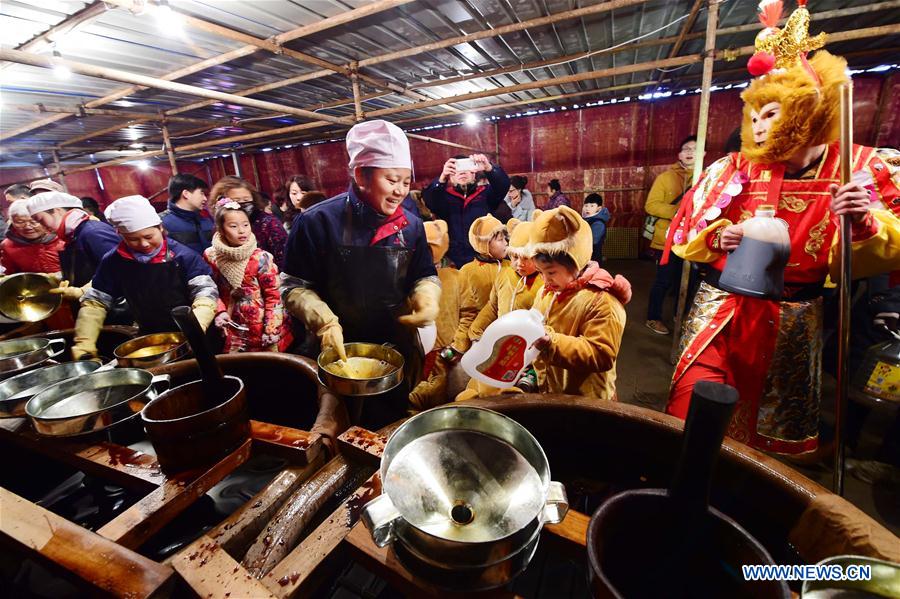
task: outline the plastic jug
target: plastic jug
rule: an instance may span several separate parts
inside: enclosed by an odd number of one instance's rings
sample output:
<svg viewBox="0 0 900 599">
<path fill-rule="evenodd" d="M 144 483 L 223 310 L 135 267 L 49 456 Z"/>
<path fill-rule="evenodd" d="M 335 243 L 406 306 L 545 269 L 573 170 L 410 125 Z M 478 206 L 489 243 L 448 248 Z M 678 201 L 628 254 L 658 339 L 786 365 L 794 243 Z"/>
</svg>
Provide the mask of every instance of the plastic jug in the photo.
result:
<svg viewBox="0 0 900 599">
<path fill-rule="evenodd" d="M 791 247 L 787 224 L 784 220 L 775 218 L 775 208 L 769 205 L 761 205 L 756 210 L 754 216 L 743 223 L 744 235 L 739 245 L 729 256 L 719 279 L 719 287 L 730 292 L 755 298 L 777 300 L 782 297 L 784 285 L 784 271 L 790 256 Z"/>
<path fill-rule="evenodd" d="M 482 336 L 463 356 L 460 363 L 464 371 L 473 378 L 485 384 L 499 388 L 512 387 L 527 367 L 532 363 L 540 352 L 532 346 L 534 342 L 545 334 L 543 315 L 536 309 L 526 310 L 520 309 L 508 313 L 500 317 L 487 327 Z"/>
</svg>

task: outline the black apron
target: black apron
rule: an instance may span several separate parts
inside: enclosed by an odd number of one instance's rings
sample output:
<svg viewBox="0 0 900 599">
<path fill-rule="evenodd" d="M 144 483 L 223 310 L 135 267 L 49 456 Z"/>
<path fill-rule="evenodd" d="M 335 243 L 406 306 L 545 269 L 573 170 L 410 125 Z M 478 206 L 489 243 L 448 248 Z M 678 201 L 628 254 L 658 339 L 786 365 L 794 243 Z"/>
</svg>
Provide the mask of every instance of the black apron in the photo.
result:
<svg viewBox="0 0 900 599">
<path fill-rule="evenodd" d="M 115 272 L 124 295 L 142 335 L 161 332 L 170 332 L 179 330 L 171 316 L 171 309 L 178 306 L 190 306 L 192 302 L 183 272 L 177 262 L 173 261 L 151 264 L 142 264 L 115 253 L 113 256 Z"/>
<path fill-rule="evenodd" d="M 88 254 L 78 249 L 76 240 L 71 240 L 63 249 L 58 251 L 62 276 L 72 286 L 82 287 L 91 281 L 99 264 L 92 259 Z M 107 312 L 106 325 L 121 325 L 130 326 L 135 321 L 126 301 L 120 300 L 114 303 Z M 79 302 L 70 302 L 73 317 L 77 318 L 77 313 L 80 306 Z"/>
<path fill-rule="evenodd" d="M 413 250 L 403 246 L 357 246 L 352 243 L 352 208 L 348 198 L 345 205 L 342 244 L 328 254 L 328 275 L 325 287 L 325 301 L 337 316 L 343 331 L 345 342 L 391 343 L 405 358 L 405 381 L 396 389 L 383 395 L 367 398 L 363 409 L 362 424 L 374 430 L 406 416 L 409 391 L 419 382 L 424 358 L 415 331 L 398 323 L 396 319 L 403 313 L 408 294 L 405 287 Z"/>
</svg>

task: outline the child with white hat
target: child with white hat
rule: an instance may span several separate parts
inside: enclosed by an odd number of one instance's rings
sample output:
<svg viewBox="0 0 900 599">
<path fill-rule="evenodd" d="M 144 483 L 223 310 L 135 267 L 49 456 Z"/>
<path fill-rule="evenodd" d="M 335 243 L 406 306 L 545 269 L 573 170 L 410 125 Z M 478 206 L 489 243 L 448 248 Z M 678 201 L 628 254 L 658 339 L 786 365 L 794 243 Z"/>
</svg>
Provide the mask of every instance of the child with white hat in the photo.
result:
<svg viewBox="0 0 900 599">
<path fill-rule="evenodd" d="M 288 309 L 319 337 L 323 351 L 332 347 L 341 358 L 345 358 L 344 341 L 396 344 L 406 359 L 406 382 L 388 398 L 365 402 L 363 422 L 376 428 L 405 415 L 408 391 L 420 378 L 423 353 L 417 341 L 416 328 L 433 322 L 437 316 L 440 288 L 421 219 L 403 204 L 408 197 L 412 171 L 408 139 L 402 130 L 387 121 L 375 120 L 357 124 L 348 133 L 346 140 L 351 181 L 347 192 L 310 208 L 299 217 L 290 233 L 283 272 L 283 296 Z"/>
<path fill-rule="evenodd" d="M 93 285 L 84 295 L 75 328 L 75 343 L 72 349 L 73 359 L 97 359 L 96 341 L 111 306 L 119 299 L 125 298 L 140 328 L 141 334 L 175 331 L 177 327 L 171 317 L 171 309 L 177 306 L 190 305 L 203 330 L 207 328 L 214 318 L 218 297 L 218 292 L 209 267 L 195 251 L 165 236 L 159 216 L 146 198 L 136 195 L 117 199 L 106 210 L 104 215 L 122 238 L 118 246 L 101 260 L 93 280 Z"/>
</svg>

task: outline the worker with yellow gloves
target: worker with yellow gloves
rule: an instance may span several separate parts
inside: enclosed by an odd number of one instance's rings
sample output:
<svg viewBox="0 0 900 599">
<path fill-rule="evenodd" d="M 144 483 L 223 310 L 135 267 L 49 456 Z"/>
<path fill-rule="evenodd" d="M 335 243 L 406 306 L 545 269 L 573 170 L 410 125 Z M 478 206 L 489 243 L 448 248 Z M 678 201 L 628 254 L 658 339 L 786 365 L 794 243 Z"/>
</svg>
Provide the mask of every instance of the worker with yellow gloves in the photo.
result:
<svg viewBox="0 0 900 599">
<path fill-rule="evenodd" d="M 349 131 L 346 139 L 352 181 L 347 192 L 316 205 L 299 216 L 290 233 L 282 276 L 284 304 L 319 338 L 323 351 L 333 347 L 341 358 L 345 358 L 343 342 L 391 343 L 403 354 L 405 361 L 405 382 L 394 391 L 365 402 L 358 422 L 374 430 L 406 415 L 409 391 L 421 377 L 424 353 L 417 335 L 417 328 L 433 323 L 437 317 L 441 290 L 421 219 L 403 202 L 408 198 L 411 175 L 411 160 L 408 140 L 402 130 L 387 121 L 375 120 L 357 124 Z"/>
<path fill-rule="evenodd" d="M 106 218 L 122 238 L 116 249 L 103 257 L 94 276 L 92 285 L 84 294 L 75 329 L 75 343 L 72 349 L 73 359 L 98 359 L 96 342 L 111 305 L 122 297 L 126 300 L 143 334 L 179 330 L 171 317 L 171 309 L 177 306 L 190 305 L 201 326 L 205 331 L 215 316 L 218 292 L 209 267 L 196 252 L 164 235 L 159 216 L 147 199 L 141 196 L 128 196 L 114 201 L 105 211 Z"/>
<path fill-rule="evenodd" d="M 120 240 L 114 229 L 109 225 L 93 217 L 83 210 L 81 201 L 78 197 L 59 191 L 44 191 L 28 198 L 26 206 L 30 216 L 48 231 L 55 233 L 65 244 L 65 248 L 59 251 L 59 258 L 61 273 L 55 276 L 58 287 L 50 291 L 74 303 L 75 307 L 90 285 L 91 280 L 103 256 L 116 247 Z"/>
</svg>

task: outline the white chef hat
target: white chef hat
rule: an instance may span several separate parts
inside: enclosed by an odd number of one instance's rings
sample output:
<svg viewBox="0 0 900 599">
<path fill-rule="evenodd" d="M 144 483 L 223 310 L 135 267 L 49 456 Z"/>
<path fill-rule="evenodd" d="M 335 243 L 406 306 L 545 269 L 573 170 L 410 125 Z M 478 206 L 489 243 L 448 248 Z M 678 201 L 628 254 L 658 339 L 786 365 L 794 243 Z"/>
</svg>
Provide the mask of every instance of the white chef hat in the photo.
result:
<svg viewBox="0 0 900 599">
<path fill-rule="evenodd" d="M 408 137 L 398 126 L 383 120 L 374 120 L 360 123 L 353 126 L 349 131 L 346 138 L 347 149 L 350 158 L 349 165 L 351 170 L 358 167 L 399 168 L 411 168 L 411 161 Z"/>
<path fill-rule="evenodd" d="M 120 198 L 111 203 L 104 212 L 109 224 L 121 231 L 127 233 L 132 233 L 147 228 L 160 225 L 162 220 L 148 199 L 140 195 L 133 195 Z"/>
<path fill-rule="evenodd" d="M 10 203 L 7 212 L 10 220 L 17 216 L 30 218 L 30 214 L 28 208 L 28 199 L 19 199 Z"/>
<path fill-rule="evenodd" d="M 32 216 L 38 213 L 50 210 L 56 208 L 82 208 L 82 201 L 77 197 L 63 192 L 55 191 L 47 191 L 36 194 L 27 200 L 27 205 L 28 211 Z"/>
</svg>

